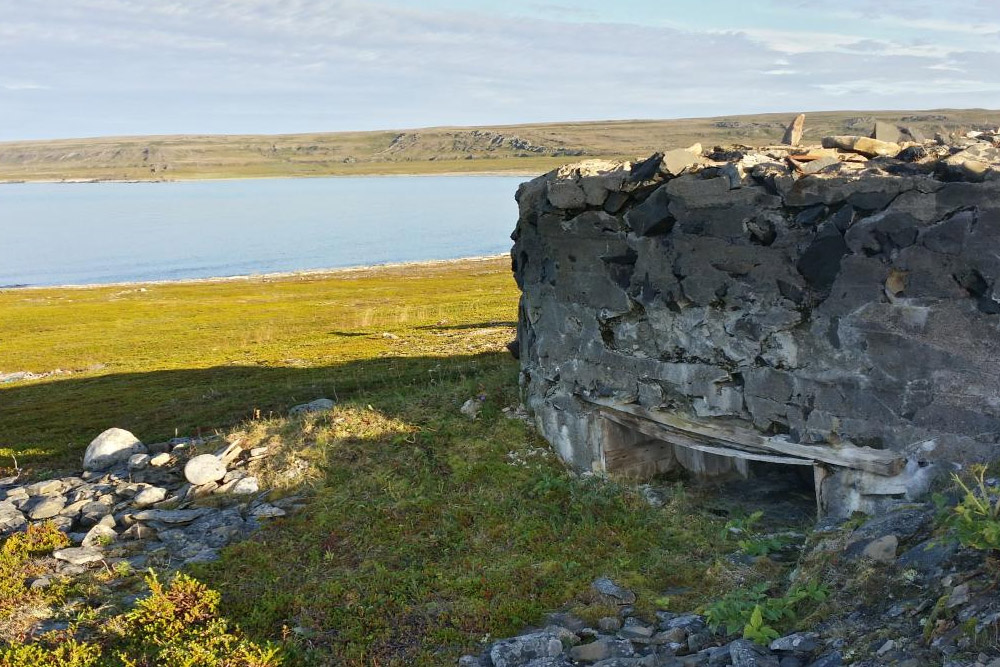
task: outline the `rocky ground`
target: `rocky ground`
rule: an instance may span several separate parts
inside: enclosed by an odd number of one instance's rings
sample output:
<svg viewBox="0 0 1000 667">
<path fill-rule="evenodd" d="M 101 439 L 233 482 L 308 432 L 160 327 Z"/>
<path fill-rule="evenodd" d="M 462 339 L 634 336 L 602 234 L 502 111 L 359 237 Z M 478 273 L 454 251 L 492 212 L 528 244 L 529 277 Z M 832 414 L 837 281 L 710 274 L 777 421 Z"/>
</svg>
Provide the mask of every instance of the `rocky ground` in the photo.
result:
<svg viewBox="0 0 1000 667">
<path fill-rule="evenodd" d="M 805 618 L 781 626 L 796 631 L 756 642 L 712 624 L 711 604 L 697 611 L 658 610 L 653 617 L 635 612 L 636 595 L 605 578 L 592 582 L 593 593 L 618 611 L 591 624 L 567 612 L 549 615 L 546 626 L 488 645 L 482 655 L 461 658 L 462 667 L 568 667 L 575 664 L 608 667 L 740 667 L 930 666 L 965 667 L 1000 666 L 997 638 L 1000 618 L 1000 594 L 996 592 L 997 565 L 983 552 L 963 547 L 941 527 L 939 511 L 933 504 L 900 503 L 879 517 L 843 522 L 821 521 L 808 539 L 795 567 L 785 577 L 788 587 L 819 581 L 829 595 Z"/>
<path fill-rule="evenodd" d="M 267 447 L 244 449 L 237 438 L 179 438 L 146 446 L 128 431 L 112 427 L 93 440 L 85 452 L 82 474 L 21 485 L 16 476 L 0 480 L 0 534 L 9 535 L 33 524 L 50 523 L 66 534 L 74 546 L 56 550 L 44 563 L 43 571 L 29 583 L 31 589 L 47 589 L 55 580 L 82 576 L 97 568 L 172 571 L 189 564 L 217 560 L 220 548 L 247 537 L 266 520 L 298 509 L 300 497 L 292 496 L 269 502 L 253 471 L 270 455 Z M 326 398 L 292 408 L 291 414 L 327 410 L 334 404 Z M 38 635 L 66 623 L 48 622 L 38 623 L 31 632 Z"/>
</svg>

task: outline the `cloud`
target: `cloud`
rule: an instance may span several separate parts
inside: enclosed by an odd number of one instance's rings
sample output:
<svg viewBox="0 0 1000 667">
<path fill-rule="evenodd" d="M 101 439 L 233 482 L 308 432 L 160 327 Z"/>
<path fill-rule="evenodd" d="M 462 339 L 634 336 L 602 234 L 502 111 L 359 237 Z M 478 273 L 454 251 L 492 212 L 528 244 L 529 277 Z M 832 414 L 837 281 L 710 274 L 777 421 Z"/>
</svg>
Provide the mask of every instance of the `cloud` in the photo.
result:
<svg viewBox="0 0 1000 667">
<path fill-rule="evenodd" d="M 21 91 L 46 90 L 50 87 L 41 84 L 30 82 L 15 81 L 13 82 L 0 83 L 0 88 L 10 91 Z"/>
<path fill-rule="evenodd" d="M 696 27 L 664 26 L 637 16 L 632 23 L 603 21 L 597 8 L 587 9 L 587 22 L 548 3 L 535 4 L 532 16 L 501 15 L 473 9 L 447 11 L 355 0 L 163 0 L 67 0 L 30 3 L 0 0 L 0 62 L 19 63 L 18 78 L 0 86 L 0 127 L 42 136 L 182 132 L 279 132 L 617 118 L 698 116 L 798 109 L 807 99 L 810 109 L 957 106 L 1000 106 L 997 91 L 1000 40 L 983 45 L 992 22 L 980 19 L 970 36 L 948 40 L 928 39 L 924 23 L 940 15 L 940 9 L 918 0 L 904 2 L 909 25 L 887 26 L 892 17 L 867 0 L 846 0 L 836 11 L 853 18 L 848 23 L 802 15 L 803 9 L 771 3 L 768 8 L 802 24 L 800 29 L 752 26 L 719 30 L 706 5 Z M 53 100 L 43 108 L 19 102 L 9 85 L 44 81 Z M 881 28 L 853 19 L 866 11 Z M 961 73 L 962 84 L 946 81 L 951 72 Z M 928 75 L 946 83 L 929 85 Z M 971 82 L 983 85 L 978 96 Z"/>
</svg>

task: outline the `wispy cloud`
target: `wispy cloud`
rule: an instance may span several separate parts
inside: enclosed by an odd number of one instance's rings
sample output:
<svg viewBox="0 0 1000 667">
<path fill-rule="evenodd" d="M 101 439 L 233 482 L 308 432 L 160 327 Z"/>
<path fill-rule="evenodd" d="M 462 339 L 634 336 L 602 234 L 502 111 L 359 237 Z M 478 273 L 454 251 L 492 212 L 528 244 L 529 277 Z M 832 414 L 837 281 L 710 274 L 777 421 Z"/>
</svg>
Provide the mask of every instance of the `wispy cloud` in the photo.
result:
<svg viewBox="0 0 1000 667">
<path fill-rule="evenodd" d="M 10 91 L 20 91 L 47 90 L 49 87 L 38 83 L 14 81 L 15 82 L 10 82 L 0 83 L 0 88 Z"/>
<path fill-rule="evenodd" d="M 709 115 L 798 109 L 806 99 L 811 108 L 864 107 L 1000 106 L 995 82 L 1000 81 L 1000 42 L 988 32 L 999 27 L 984 3 L 973 0 L 960 9 L 921 0 L 844 0 L 836 5 L 809 2 L 807 9 L 773 0 L 761 0 L 773 25 L 751 23 L 721 30 L 714 5 L 687 7 L 683 26 L 599 5 L 534 2 L 521 3 L 531 15 L 494 12 L 484 3 L 335 0 L 168 0 L 152 3 L 145 0 L 0 0 L 0 62 L 18 63 L 17 78 L 0 79 L 0 130 L 6 137 L 181 132 L 276 132 L 591 119 Z M 21 92 L 44 81 L 50 103 L 40 106 Z M 890 10 L 897 6 L 906 10 L 900 22 Z"/>
</svg>

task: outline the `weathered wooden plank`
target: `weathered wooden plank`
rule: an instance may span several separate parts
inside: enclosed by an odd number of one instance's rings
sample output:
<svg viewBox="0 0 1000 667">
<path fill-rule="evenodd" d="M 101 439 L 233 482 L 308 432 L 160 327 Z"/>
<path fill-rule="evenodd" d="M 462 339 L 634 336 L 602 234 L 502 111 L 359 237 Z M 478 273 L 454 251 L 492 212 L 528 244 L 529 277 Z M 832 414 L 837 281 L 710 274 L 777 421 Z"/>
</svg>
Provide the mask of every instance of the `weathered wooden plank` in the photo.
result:
<svg viewBox="0 0 1000 667">
<path fill-rule="evenodd" d="M 805 445 L 762 435 L 754 431 L 725 424 L 704 422 L 676 414 L 649 410 L 635 404 L 622 404 L 607 400 L 581 397 L 585 400 L 602 408 L 606 412 L 627 414 L 642 420 L 647 420 L 700 441 L 705 440 L 715 445 L 724 444 L 729 447 L 740 448 L 765 453 L 772 453 L 849 468 L 863 470 L 884 476 L 892 476 L 900 473 L 905 465 L 904 459 L 895 452 L 850 445 Z"/>
<path fill-rule="evenodd" d="M 750 451 L 745 448 L 740 448 L 709 445 L 688 437 L 674 429 L 665 428 L 661 425 L 654 422 L 645 421 L 641 418 L 626 414 L 616 414 L 611 410 L 601 411 L 605 418 L 654 438 L 662 440 L 670 444 L 720 456 L 772 463 L 792 465 L 814 466 L 814 461 L 810 459 L 774 455 Z M 612 460 L 609 455 L 608 461 Z"/>
</svg>

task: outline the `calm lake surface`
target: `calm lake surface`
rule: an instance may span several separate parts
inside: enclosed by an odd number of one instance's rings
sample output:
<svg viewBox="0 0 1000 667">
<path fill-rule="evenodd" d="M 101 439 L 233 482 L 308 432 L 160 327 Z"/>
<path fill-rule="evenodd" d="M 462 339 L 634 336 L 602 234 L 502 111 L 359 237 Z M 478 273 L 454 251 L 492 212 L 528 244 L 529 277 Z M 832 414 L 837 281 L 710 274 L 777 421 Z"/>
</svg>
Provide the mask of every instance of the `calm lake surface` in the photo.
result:
<svg viewBox="0 0 1000 667">
<path fill-rule="evenodd" d="M 404 177 L 385 177 L 239 180 L 159 183 L 0 184 L 0 285 L 61 285 L 216 277 L 489 255 L 508 252 L 518 212 L 513 196 L 525 176 L 474 176 Z"/>
</svg>

